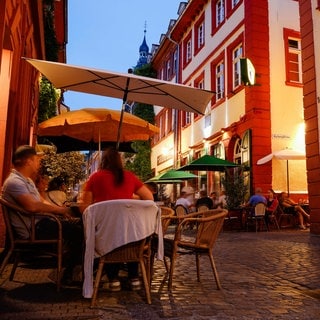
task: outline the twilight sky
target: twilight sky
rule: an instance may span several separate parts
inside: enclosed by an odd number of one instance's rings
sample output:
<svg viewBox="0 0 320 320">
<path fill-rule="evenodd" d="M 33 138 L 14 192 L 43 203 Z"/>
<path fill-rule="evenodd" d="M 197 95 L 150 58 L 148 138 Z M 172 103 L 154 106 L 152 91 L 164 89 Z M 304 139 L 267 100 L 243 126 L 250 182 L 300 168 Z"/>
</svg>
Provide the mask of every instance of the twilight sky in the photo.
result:
<svg viewBox="0 0 320 320">
<path fill-rule="evenodd" d="M 136 65 L 139 57 L 139 48 L 143 40 L 145 24 L 146 24 L 146 40 L 150 51 L 153 44 L 159 44 L 161 34 L 167 32 L 170 19 L 178 19 L 177 11 L 181 0 L 162 0 L 158 1 L 150 0 L 119 0 L 115 1 L 99 0 L 68 0 L 68 32 L 67 55 L 67 64 L 90 67 L 112 71 L 126 73 L 128 69 Z M 120 109 L 123 100 L 69 91 L 64 94 L 65 101 L 63 102 L 73 110 L 88 107 L 103 107 L 111 109 Z"/>
</svg>

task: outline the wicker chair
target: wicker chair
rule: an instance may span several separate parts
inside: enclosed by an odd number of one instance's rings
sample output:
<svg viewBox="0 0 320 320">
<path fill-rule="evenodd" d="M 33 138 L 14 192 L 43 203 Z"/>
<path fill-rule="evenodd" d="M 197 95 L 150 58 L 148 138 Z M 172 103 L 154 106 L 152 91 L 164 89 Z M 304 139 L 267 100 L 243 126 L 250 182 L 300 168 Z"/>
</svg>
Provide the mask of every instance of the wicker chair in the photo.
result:
<svg viewBox="0 0 320 320">
<path fill-rule="evenodd" d="M 1 275 L 13 254 L 14 258 L 14 263 L 9 278 L 12 282 L 16 269 L 19 264 L 21 254 L 26 253 L 35 257 L 51 256 L 56 258 L 57 279 L 56 283 L 57 291 L 60 291 L 61 283 L 62 267 L 63 249 L 62 226 L 58 217 L 53 214 L 47 213 L 31 213 L 23 210 L 19 207 L 10 203 L 4 199 L 0 197 L 0 202 L 2 207 L 2 211 L 5 223 L 7 240 L 9 245 L 8 250 L 2 262 L 0 269 L 0 273 Z M 54 239 L 36 239 L 36 223 L 38 218 L 48 217 L 56 221 L 58 228 L 58 236 Z M 13 214 L 20 221 L 22 226 L 24 226 L 24 230 L 28 235 L 22 239 L 16 235 L 17 233 L 11 222 Z M 29 227 L 25 221 L 26 217 L 31 220 L 31 224 Z M 34 259 L 34 261 L 38 261 L 38 259 Z"/>
<path fill-rule="evenodd" d="M 84 259 L 84 274 L 83 295 L 87 298 L 91 298 L 91 306 L 95 306 L 103 268 L 105 264 L 135 262 L 139 263 L 146 295 L 147 303 L 151 304 L 150 281 L 150 273 L 151 239 L 154 233 L 162 235 L 162 231 L 160 223 L 160 217 L 158 208 L 152 200 L 143 200 L 121 199 L 98 202 L 89 206 L 83 213 L 83 219 L 86 242 L 86 247 Z M 99 258 L 99 264 L 93 287 L 93 257 Z"/>
<path fill-rule="evenodd" d="M 187 209 L 182 205 L 176 205 L 174 211 L 175 211 L 175 215 L 179 218 L 185 218 L 185 217 L 188 213 Z"/>
<path fill-rule="evenodd" d="M 197 210 L 198 212 L 207 211 L 209 210 L 209 207 L 207 205 L 201 204 L 203 205 L 199 205 L 197 208 Z"/>
<path fill-rule="evenodd" d="M 215 243 L 222 228 L 224 220 L 228 213 L 228 211 L 223 209 L 214 209 L 201 212 L 201 216 L 199 218 L 199 213 L 190 214 L 179 223 L 176 229 L 174 239 L 164 238 L 164 253 L 165 259 L 169 258 L 171 263 L 170 267 L 168 285 L 168 289 L 172 290 L 172 283 L 175 264 L 178 255 L 187 254 L 194 254 L 196 258 L 197 276 L 198 281 L 200 281 L 200 272 L 199 255 L 208 255 L 218 289 L 221 289 L 218 273 L 215 265 L 212 251 Z M 186 226 L 190 223 L 194 223 L 198 226 L 194 237 L 192 240 L 184 238 L 184 233 L 187 229 Z M 190 230 L 189 235 L 190 237 Z"/>
<path fill-rule="evenodd" d="M 151 305 L 151 298 L 150 285 L 149 287 L 150 280 L 148 277 L 148 269 L 150 257 L 150 238 L 148 239 L 143 239 L 139 241 L 127 244 L 114 250 L 107 254 L 99 258 L 99 263 L 97 273 L 95 278 L 94 285 L 93 293 L 91 301 L 91 307 L 95 306 L 100 282 L 103 272 L 103 268 L 105 264 L 119 263 L 138 262 L 139 263 L 141 272 L 146 295 L 147 303 Z"/>
</svg>

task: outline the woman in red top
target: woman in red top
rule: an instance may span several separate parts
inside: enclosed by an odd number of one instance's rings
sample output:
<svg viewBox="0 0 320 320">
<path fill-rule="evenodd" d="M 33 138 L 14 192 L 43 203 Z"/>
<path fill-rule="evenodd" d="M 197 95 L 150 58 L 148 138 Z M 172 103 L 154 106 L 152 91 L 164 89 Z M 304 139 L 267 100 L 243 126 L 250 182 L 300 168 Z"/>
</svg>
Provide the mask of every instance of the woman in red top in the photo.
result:
<svg viewBox="0 0 320 320">
<path fill-rule="evenodd" d="M 108 148 L 103 154 L 99 170 L 91 175 L 85 186 L 82 201 L 83 201 L 82 210 L 83 210 L 89 205 L 93 203 L 109 200 L 122 199 L 132 199 L 133 197 L 137 197 L 142 200 L 153 200 L 153 196 L 150 190 L 133 173 L 124 169 L 119 152 L 112 148 Z M 109 264 L 106 271 L 109 279 L 109 289 L 112 291 L 119 291 L 121 288 L 118 276 L 120 265 L 113 264 Z M 141 285 L 138 275 L 138 263 L 128 263 L 128 276 L 133 290 L 139 290 Z"/>
</svg>

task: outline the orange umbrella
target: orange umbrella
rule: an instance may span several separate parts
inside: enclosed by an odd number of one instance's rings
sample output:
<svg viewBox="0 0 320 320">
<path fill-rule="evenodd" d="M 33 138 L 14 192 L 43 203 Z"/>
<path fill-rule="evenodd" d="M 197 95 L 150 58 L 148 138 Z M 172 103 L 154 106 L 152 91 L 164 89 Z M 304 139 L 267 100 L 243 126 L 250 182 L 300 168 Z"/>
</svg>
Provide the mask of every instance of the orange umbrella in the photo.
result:
<svg viewBox="0 0 320 320">
<path fill-rule="evenodd" d="M 63 113 L 47 120 L 39 124 L 37 135 L 40 137 L 46 137 L 49 141 L 51 137 L 56 137 L 63 136 L 72 138 L 87 142 L 101 143 L 105 141 L 111 142 L 113 141 L 118 142 L 118 128 L 121 116 L 121 111 L 99 108 L 86 108 Z M 140 140 L 148 140 L 151 136 L 159 131 L 159 128 L 142 119 L 129 113 L 123 113 L 121 137 L 119 142 L 124 142 Z"/>
</svg>

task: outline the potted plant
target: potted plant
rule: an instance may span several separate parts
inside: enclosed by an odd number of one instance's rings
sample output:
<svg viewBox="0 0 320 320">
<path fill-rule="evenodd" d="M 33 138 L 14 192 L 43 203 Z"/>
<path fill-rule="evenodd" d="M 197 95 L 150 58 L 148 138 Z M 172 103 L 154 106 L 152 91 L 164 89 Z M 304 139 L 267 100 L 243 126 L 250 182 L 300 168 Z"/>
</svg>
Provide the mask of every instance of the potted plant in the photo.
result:
<svg viewBox="0 0 320 320">
<path fill-rule="evenodd" d="M 239 208 L 243 204 L 245 203 L 246 198 L 248 194 L 248 186 L 246 182 L 245 172 L 243 167 L 232 169 L 227 169 L 224 176 L 221 181 L 225 191 L 226 195 L 226 199 L 227 209 L 230 210 Z"/>
</svg>

